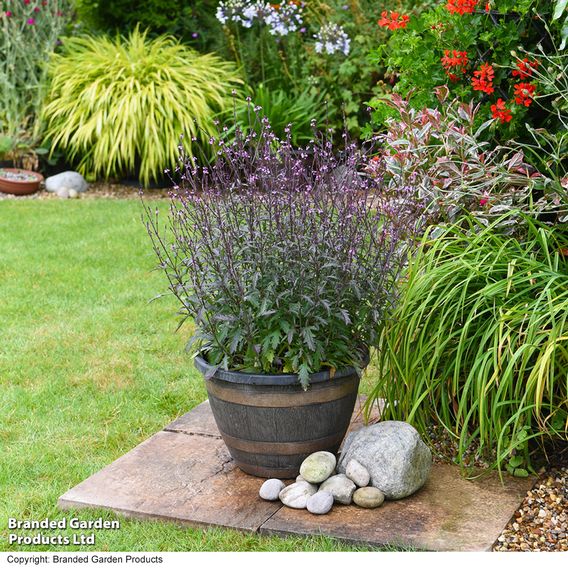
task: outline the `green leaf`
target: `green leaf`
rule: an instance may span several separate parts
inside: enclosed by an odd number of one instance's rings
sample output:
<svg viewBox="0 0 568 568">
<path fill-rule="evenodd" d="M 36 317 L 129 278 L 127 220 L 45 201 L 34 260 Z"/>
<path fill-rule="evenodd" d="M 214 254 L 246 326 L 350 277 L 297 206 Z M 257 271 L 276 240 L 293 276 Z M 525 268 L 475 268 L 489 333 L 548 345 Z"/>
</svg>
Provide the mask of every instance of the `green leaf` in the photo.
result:
<svg viewBox="0 0 568 568">
<path fill-rule="evenodd" d="M 559 19 L 568 6 L 568 0 L 556 0 L 556 3 L 554 8 L 553 17 L 552 16 L 553 21 Z"/>
<path fill-rule="evenodd" d="M 514 475 L 516 477 L 525 478 L 529 476 L 529 474 L 527 470 L 523 468 L 517 468 L 516 470 L 515 468 Z"/>
<path fill-rule="evenodd" d="M 510 458 L 509 463 L 509 464 L 512 468 L 516 468 L 523 464 L 524 460 L 522 456 L 517 455 Z"/>
</svg>

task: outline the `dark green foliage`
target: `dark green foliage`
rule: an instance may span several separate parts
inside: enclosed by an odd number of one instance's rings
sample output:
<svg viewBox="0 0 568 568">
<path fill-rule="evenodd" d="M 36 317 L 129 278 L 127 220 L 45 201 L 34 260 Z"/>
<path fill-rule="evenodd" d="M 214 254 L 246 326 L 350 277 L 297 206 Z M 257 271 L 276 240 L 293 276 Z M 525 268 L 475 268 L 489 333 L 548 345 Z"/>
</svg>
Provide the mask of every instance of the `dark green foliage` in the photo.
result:
<svg viewBox="0 0 568 568">
<path fill-rule="evenodd" d="M 79 19 L 85 23 L 87 27 L 106 32 L 116 32 L 125 33 L 139 26 L 143 29 L 147 29 L 153 34 L 171 34 L 190 43 L 197 48 L 207 48 L 216 46 L 216 40 L 222 32 L 220 26 L 214 16 L 217 0 L 145 0 L 141 1 L 131 0 L 76 0 L 76 7 Z"/>
<path fill-rule="evenodd" d="M 397 277 L 404 261 L 403 244 L 410 220 L 400 209 L 380 198 L 376 180 L 360 174 L 369 159 L 354 143 L 348 143 L 340 157 L 336 156 L 328 139 L 314 132 L 314 141 L 299 149 L 291 145 L 291 136 L 278 140 L 265 117 L 256 117 L 262 124 L 260 134 L 251 129 L 245 136 L 238 128 L 232 141 L 220 140 L 218 160 L 211 166 L 198 166 L 193 159 L 187 159 L 181 173 L 179 194 L 172 194 L 171 210 L 164 224 L 149 205 L 145 216 L 155 252 L 170 284 L 169 289 L 180 301 L 183 321 L 192 319 L 197 326 L 189 346 L 217 368 L 269 374 L 296 373 L 305 388 L 311 373 L 353 366 L 360 369 L 365 363 L 365 352 L 376 344 L 379 325 L 395 298 Z"/>
</svg>

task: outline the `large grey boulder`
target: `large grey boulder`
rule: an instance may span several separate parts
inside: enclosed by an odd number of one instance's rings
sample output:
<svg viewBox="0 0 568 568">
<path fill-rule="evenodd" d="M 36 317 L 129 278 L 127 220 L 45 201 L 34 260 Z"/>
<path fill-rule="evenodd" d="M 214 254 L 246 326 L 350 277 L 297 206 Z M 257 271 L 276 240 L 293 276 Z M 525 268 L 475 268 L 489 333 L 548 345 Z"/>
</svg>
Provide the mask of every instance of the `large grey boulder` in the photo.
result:
<svg viewBox="0 0 568 568">
<path fill-rule="evenodd" d="M 412 494 L 422 487 L 427 480 L 431 467 L 432 459 L 430 450 L 421 439 L 415 428 L 405 422 L 397 421 L 385 421 L 361 429 L 351 434 L 346 442 L 337 468 L 339 472 L 344 473 L 350 461 L 355 460 L 367 469 L 370 475 L 370 483 L 384 494 L 386 498 L 392 500 L 404 498 Z"/>
<path fill-rule="evenodd" d="M 67 171 L 45 178 L 45 187 L 48 192 L 60 193 L 73 191 L 80 193 L 86 191 L 88 187 L 88 185 L 82 175 L 77 172 L 71 171 Z"/>
</svg>

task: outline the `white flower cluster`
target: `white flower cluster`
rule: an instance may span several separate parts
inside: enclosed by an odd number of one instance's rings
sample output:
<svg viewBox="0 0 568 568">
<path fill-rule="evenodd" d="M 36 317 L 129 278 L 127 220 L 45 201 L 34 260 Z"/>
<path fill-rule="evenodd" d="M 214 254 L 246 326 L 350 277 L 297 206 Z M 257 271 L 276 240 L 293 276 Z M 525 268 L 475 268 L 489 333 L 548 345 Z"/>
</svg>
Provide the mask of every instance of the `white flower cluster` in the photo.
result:
<svg viewBox="0 0 568 568">
<path fill-rule="evenodd" d="M 302 14 L 302 6 L 296 3 L 290 2 L 285 1 L 280 4 L 278 9 L 273 8 L 269 14 L 265 17 L 264 21 L 269 27 L 270 33 L 273 35 L 277 35 L 284 36 L 291 32 L 294 32 L 299 30 L 303 23 Z"/>
<path fill-rule="evenodd" d="M 284 36 L 299 29 L 303 22 L 302 11 L 303 4 L 296 3 L 288 0 L 284 0 L 281 4 L 271 4 L 258 0 L 222 0 L 217 7 L 216 17 L 223 24 L 230 22 L 239 24 L 246 28 L 251 28 L 255 20 L 267 25 L 272 35 Z"/>
<path fill-rule="evenodd" d="M 322 26 L 319 31 L 314 37 L 316 41 L 315 44 L 315 49 L 317 53 L 325 52 L 330 55 L 336 52 L 341 52 L 345 55 L 348 55 L 350 50 L 350 39 L 342 27 L 334 23 L 327 23 Z"/>
</svg>

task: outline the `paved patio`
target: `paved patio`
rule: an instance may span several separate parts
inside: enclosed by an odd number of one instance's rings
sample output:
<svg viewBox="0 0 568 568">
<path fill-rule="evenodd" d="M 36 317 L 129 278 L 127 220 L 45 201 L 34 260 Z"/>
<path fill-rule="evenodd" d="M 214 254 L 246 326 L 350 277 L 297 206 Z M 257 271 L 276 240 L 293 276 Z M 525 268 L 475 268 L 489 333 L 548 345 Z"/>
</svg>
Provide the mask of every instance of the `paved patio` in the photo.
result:
<svg viewBox="0 0 568 568">
<path fill-rule="evenodd" d="M 310 535 L 323 534 L 352 542 L 378 546 L 389 544 L 408 546 L 426 550 L 461 551 L 481 551 L 490 549 L 532 484 L 534 480 L 507 478 L 502 485 L 497 474 L 492 473 L 474 481 L 464 479 L 455 465 L 434 465 L 428 483 L 413 496 L 400 501 L 386 502 L 381 508 L 369 510 L 351 506 L 336 505 L 328 515 L 316 516 L 304 510 L 295 510 L 284 507 L 278 502 L 265 502 L 257 496 L 262 480 L 243 473 L 234 464 L 218 432 L 208 402 L 204 402 L 166 427 L 114 462 L 65 493 L 59 500 L 59 506 L 65 510 L 88 507 L 109 509 L 126 516 L 164 520 L 195 526 L 221 526 L 247 531 L 285 535 Z M 356 429 L 362 426 L 360 401 L 354 413 L 351 428 Z"/>
</svg>

